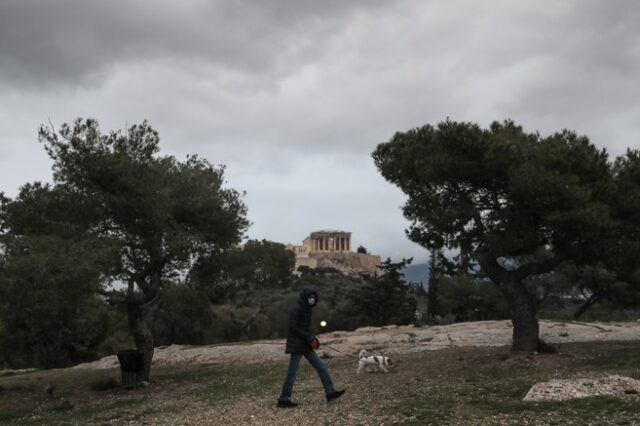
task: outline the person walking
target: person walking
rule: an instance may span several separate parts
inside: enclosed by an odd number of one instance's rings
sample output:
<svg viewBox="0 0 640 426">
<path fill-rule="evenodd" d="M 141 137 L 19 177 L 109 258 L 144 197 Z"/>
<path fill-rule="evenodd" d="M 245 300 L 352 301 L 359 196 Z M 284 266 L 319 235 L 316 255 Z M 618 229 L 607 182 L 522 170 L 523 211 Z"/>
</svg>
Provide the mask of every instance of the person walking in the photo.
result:
<svg viewBox="0 0 640 426">
<path fill-rule="evenodd" d="M 336 390 L 329 374 L 324 364 L 315 351 L 320 345 L 318 338 L 312 335 L 310 331 L 312 310 L 318 303 L 318 292 L 312 288 L 304 287 L 301 292 L 296 305 L 292 310 L 289 320 L 285 354 L 291 354 L 287 372 L 280 395 L 276 405 L 281 408 L 292 408 L 298 405 L 290 400 L 300 362 L 303 355 L 315 369 L 323 385 L 327 402 L 331 402 L 344 394 L 346 390 Z"/>
</svg>

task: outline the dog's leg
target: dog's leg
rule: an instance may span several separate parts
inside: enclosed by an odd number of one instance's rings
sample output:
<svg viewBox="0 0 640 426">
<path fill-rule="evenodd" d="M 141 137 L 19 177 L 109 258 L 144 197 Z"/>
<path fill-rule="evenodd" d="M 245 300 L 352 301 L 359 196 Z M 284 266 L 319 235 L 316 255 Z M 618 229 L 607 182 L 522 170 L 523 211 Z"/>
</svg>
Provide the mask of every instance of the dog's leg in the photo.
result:
<svg viewBox="0 0 640 426">
<path fill-rule="evenodd" d="M 382 364 L 379 365 L 379 366 L 381 370 L 385 372 L 386 373 L 390 372 L 385 368 L 386 367 Z"/>
<path fill-rule="evenodd" d="M 364 364 L 360 363 L 359 362 L 357 370 L 357 374 L 361 374 L 360 373 L 363 367 L 363 365 Z"/>
</svg>

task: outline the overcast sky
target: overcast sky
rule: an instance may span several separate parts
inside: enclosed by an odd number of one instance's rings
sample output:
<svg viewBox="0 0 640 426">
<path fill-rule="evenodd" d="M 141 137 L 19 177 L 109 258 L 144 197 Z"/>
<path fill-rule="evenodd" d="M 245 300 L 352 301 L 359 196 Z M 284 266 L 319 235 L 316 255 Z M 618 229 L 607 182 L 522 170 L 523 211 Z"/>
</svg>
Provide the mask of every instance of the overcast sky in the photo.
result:
<svg viewBox="0 0 640 426">
<path fill-rule="evenodd" d="M 160 132 L 162 152 L 182 159 L 188 154 L 199 154 L 214 163 L 227 165 L 228 186 L 245 192 L 251 226 L 248 237 L 298 243 L 313 230 L 329 228 L 351 231 L 354 247 L 361 244 L 384 257 L 427 259 L 426 251 L 405 238 L 406 221 L 402 216 L 403 194 L 379 175 L 370 156 L 378 143 L 388 141 L 394 133 L 445 119 L 472 121 L 484 125 L 510 117 L 530 131 L 539 130 L 543 135 L 567 128 L 583 134 L 615 156 L 640 145 L 640 2 L 634 0 L 462 1 L 230 0 L 226 1 L 198 0 L 164 1 L 0 0 L 0 190 L 13 197 L 24 182 L 51 180 L 51 164 L 36 136 L 38 125 L 51 121 L 56 127 L 77 117 L 95 117 L 104 130 L 123 128 L 146 119 Z"/>
</svg>

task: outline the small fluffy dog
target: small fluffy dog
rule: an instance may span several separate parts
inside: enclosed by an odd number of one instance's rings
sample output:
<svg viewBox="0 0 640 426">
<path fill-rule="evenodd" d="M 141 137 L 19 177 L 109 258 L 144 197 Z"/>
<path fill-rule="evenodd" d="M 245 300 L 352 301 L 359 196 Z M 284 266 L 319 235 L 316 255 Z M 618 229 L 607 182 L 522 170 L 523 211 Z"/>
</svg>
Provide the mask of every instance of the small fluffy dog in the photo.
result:
<svg viewBox="0 0 640 426">
<path fill-rule="evenodd" d="M 357 373 L 358 374 L 364 369 L 370 372 L 381 370 L 388 374 L 389 369 L 393 369 L 395 365 L 391 358 L 384 356 L 367 356 L 367 350 L 361 350 L 359 354 L 359 360 L 358 364 Z"/>
</svg>

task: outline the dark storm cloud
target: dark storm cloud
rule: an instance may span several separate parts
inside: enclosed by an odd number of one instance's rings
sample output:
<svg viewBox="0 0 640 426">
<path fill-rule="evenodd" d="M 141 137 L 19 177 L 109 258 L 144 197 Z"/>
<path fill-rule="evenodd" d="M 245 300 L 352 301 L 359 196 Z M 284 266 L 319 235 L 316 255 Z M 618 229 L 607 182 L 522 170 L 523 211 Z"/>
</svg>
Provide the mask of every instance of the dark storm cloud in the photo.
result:
<svg viewBox="0 0 640 426">
<path fill-rule="evenodd" d="M 627 146 L 638 146 L 636 137 L 628 137 L 640 130 L 636 123 L 639 117 L 640 86 L 634 82 L 640 70 L 640 4 L 633 1 L 582 1 L 546 20 L 528 31 L 534 38 L 522 46 L 518 38 L 502 40 L 499 45 L 500 50 L 519 53 L 506 65 L 514 67 L 510 76 L 514 84 L 506 86 L 513 94 L 499 106 L 503 114 L 523 122 L 531 128 L 547 133 L 567 128 L 586 134 L 598 145 L 605 146 L 615 155 L 622 154 Z M 626 127 L 627 138 L 621 138 L 616 133 L 620 125 Z M 519 63 L 527 65 L 516 68 Z"/>
<path fill-rule="evenodd" d="M 196 153 L 215 163 L 227 164 L 230 186 L 246 191 L 253 237 L 298 243 L 313 228 L 342 228 L 353 231 L 355 240 L 393 257 L 423 256 L 425 251 L 408 242 L 402 232 L 407 226 L 399 208 L 405 196 L 380 176 L 369 157 L 376 144 L 389 139 L 396 132 L 446 119 L 472 121 L 486 127 L 493 120 L 511 118 L 529 130 L 546 134 L 568 128 L 589 136 L 594 143 L 618 155 L 628 146 L 640 148 L 640 25 L 640 4 L 636 0 L 448 1 L 399 0 L 359 1 L 278 0 L 176 1 L 0 0 L 0 168 L 1 190 L 14 195 L 20 183 L 50 177 L 50 164 L 36 138 L 37 126 L 51 119 L 56 126 L 80 116 L 97 117 L 103 130 L 123 128 L 146 119 L 160 132 L 162 152 L 182 157 Z"/>
<path fill-rule="evenodd" d="M 115 64 L 161 57 L 180 58 L 202 58 L 220 66 L 250 73 L 268 72 L 277 67 L 279 57 L 296 54 L 297 46 L 314 42 L 309 38 L 320 39 L 334 31 L 360 7 L 374 7 L 381 2 L 359 1 L 264 1 L 232 0 L 212 2 L 203 0 L 171 2 L 118 0 L 106 2 L 74 0 L 5 0 L 0 5 L 0 78 L 4 83 L 32 86 L 50 85 L 60 83 L 71 85 L 86 85 L 101 81 Z"/>
</svg>

